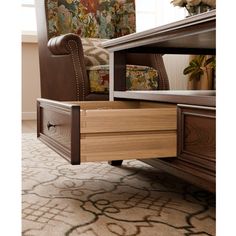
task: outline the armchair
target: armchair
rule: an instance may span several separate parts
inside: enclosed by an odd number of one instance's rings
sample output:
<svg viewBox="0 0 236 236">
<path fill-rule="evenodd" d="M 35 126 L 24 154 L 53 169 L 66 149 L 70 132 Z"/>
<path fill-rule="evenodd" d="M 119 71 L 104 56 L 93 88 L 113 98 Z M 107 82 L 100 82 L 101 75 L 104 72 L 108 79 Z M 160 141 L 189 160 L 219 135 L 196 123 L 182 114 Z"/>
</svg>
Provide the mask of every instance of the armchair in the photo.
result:
<svg viewBox="0 0 236 236">
<path fill-rule="evenodd" d="M 101 42 L 135 32 L 135 0 L 36 0 L 36 9 L 39 51 L 41 93 L 41 97 L 60 101 L 65 100 L 108 100 L 109 76 L 109 66 L 108 68 L 109 55 L 107 51 L 101 46 Z M 127 89 L 157 89 L 161 90 L 165 89 L 169 89 L 169 84 L 163 61 L 162 56 L 158 54 L 130 54 L 127 58 L 128 65 L 126 70 L 127 82 Z"/>
</svg>

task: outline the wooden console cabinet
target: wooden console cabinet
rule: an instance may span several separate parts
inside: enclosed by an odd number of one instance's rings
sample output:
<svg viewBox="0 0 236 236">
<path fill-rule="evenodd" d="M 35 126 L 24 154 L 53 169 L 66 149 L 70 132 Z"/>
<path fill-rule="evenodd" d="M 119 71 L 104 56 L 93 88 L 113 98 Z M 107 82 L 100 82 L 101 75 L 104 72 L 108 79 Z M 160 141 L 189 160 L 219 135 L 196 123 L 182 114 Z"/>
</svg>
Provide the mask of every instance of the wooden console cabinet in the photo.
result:
<svg viewBox="0 0 236 236">
<path fill-rule="evenodd" d="M 111 76 L 110 81 L 111 85 L 110 92 L 110 100 L 131 99 L 144 100 L 169 103 L 177 105 L 177 152 L 177 157 L 173 157 L 162 159 L 149 159 L 141 160 L 151 165 L 162 169 L 202 187 L 210 191 L 215 191 L 216 137 L 215 135 L 216 131 L 215 115 L 216 105 L 215 98 L 216 94 L 215 91 L 153 91 L 149 92 L 141 91 L 125 91 L 125 79 L 124 69 L 120 70 L 121 68 L 125 68 L 126 55 L 130 53 L 148 53 L 171 54 L 193 54 L 197 55 L 201 54 L 210 55 L 214 55 L 216 51 L 216 11 L 214 10 L 209 12 L 190 17 L 183 20 L 142 32 L 105 42 L 103 46 L 109 50 L 110 54 L 110 66 Z"/>
<path fill-rule="evenodd" d="M 37 120 L 37 137 L 73 164 L 79 164 L 84 161 L 121 160 L 135 158 L 185 179 L 210 191 L 215 192 L 215 165 L 216 159 L 215 128 L 215 109 L 216 111 L 215 91 L 125 91 L 125 77 L 126 55 L 130 53 L 159 53 L 182 54 L 215 54 L 215 48 L 216 15 L 215 10 L 188 18 L 183 20 L 142 32 L 107 41 L 103 45 L 110 52 L 110 102 L 59 102 L 42 99 L 38 99 Z"/>
</svg>

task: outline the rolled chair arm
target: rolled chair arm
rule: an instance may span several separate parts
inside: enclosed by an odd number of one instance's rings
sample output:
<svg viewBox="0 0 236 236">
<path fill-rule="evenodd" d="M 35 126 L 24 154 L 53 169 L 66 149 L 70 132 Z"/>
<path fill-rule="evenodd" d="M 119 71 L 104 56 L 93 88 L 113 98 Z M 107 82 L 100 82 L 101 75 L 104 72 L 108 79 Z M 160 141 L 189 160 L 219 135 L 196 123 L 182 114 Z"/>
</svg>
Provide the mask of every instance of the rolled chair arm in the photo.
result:
<svg viewBox="0 0 236 236">
<path fill-rule="evenodd" d="M 48 42 L 47 46 L 51 53 L 55 55 L 64 55 L 71 54 L 72 50 L 71 43 L 72 41 L 74 45 L 78 45 L 77 46 L 78 51 L 82 53 L 83 51 L 82 43 L 81 40 L 80 36 L 77 35 L 72 33 L 68 33 L 70 34 L 67 34 L 51 38 Z"/>
<path fill-rule="evenodd" d="M 78 35 L 71 33 L 51 38 L 48 42 L 48 48 L 53 56 L 56 55 L 60 56 L 59 58 L 55 57 L 50 57 L 54 60 L 54 65 L 61 66 L 63 63 L 63 67 L 67 68 L 66 72 L 62 73 L 60 76 L 70 79 L 74 78 L 73 79 L 73 83 L 76 90 L 76 100 L 86 100 L 87 95 L 90 93 L 89 83 L 86 71 L 84 54 L 81 39 Z"/>
</svg>

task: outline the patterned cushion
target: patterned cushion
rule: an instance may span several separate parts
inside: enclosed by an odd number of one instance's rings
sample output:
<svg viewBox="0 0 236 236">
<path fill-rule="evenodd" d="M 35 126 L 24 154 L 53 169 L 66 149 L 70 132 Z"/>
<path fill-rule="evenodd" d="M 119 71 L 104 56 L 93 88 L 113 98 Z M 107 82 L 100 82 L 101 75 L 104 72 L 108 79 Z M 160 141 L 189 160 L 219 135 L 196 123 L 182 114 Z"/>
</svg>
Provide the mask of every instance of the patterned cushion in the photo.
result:
<svg viewBox="0 0 236 236">
<path fill-rule="evenodd" d="M 157 90 L 158 88 L 158 71 L 151 67 L 145 66 L 127 65 L 126 74 L 126 89 L 129 90 Z"/>
<path fill-rule="evenodd" d="M 63 0 L 48 0 L 47 9 L 48 17 L 48 36 L 49 38 L 68 33 L 74 33 L 87 38 L 114 38 L 135 32 L 135 0 Z"/>
<path fill-rule="evenodd" d="M 158 71 L 150 67 L 145 66 L 127 65 L 126 68 L 126 89 L 129 90 L 157 90 L 158 88 Z M 96 66 L 88 67 L 88 73 L 90 84 L 90 91 L 96 93 L 108 93 L 109 91 L 109 65 L 99 65 L 101 66 Z"/>
<path fill-rule="evenodd" d="M 88 67 L 88 74 L 90 85 L 90 91 L 94 93 L 109 93 L 109 65 L 99 65 L 101 66 L 96 66 Z"/>
<path fill-rule="evenodd" d="M 108 51 L 101 46 L 101 43 L 105 41 L 107 41 L 107 39 L 88 38 L 81 38 L 84 52 L 85 61 L 85 65 L 91 67 L 89 66 L 105 65 L 109 64 L 109 55 Z"/>
</svg>

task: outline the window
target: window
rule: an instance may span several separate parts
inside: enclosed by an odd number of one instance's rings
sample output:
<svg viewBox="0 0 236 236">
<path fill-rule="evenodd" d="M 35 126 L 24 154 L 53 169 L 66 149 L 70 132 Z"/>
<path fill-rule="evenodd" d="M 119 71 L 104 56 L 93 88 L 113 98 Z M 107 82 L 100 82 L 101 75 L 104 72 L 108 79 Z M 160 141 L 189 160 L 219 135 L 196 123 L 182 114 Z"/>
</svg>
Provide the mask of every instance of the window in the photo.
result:
<svg viewBox="0 0 236 236">
<path fill-rule="evenodd" d="M 136 0 L 136 28 L 137 32 L 152 28 L 158 26 L 170 23 L 184 18 L 185 16 L 185 12 L 183 8 L 178 7 L 174 7 L 170 2 L 171 1 L 161 0 L 148 0 L 148 4 L 147 5 L 147 1 L 141 0 Z"/>
<path fill-rule="evenodd" d="M 33 0 L 21 0 L 21 28 L 22 32 L 36 32 L 37 28 L 36 27 L 36 18 L 35 5 L 35 1 Z"/>
</svg>

